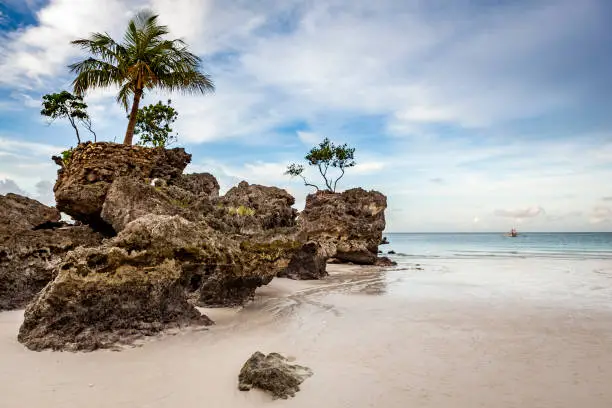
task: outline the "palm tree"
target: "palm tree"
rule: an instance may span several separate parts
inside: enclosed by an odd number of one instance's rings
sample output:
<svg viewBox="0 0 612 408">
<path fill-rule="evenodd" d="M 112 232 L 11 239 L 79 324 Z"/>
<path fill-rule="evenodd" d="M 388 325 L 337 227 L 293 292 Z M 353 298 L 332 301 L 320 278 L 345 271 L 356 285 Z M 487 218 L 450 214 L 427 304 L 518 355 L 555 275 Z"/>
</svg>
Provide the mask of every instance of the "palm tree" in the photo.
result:
<svg viewBox="0 0 612 408">
<path fill-rule="evenodd" d="M 94 88 L 119 87 L 117 102 L 123 105 L 127 113 L 130 98 L 132 102 L 124 143 L 131 146 L 133 138 L 139 104 L 145 90 L 157 88 L 168 91 L 181 91 L 187 93 L 205 93 L 215 91 L 211 78 L 199 71 L 201 61 L 199 57 L 188 51 L 186 44 L 180 39 L 168 40 L 164 38 L 169 32 L 167 26 L 158 25 L 158 16 L 148 11 L 141 11 L 129 22 L 122 43 L 118 43 L 105 33 L 94 33 L 87 39 L 79 39 L 71 42 L 94 56 L 68 66 L 77 75 L 72 85 L 76 94 L 81 95 Z"/>
</svg>

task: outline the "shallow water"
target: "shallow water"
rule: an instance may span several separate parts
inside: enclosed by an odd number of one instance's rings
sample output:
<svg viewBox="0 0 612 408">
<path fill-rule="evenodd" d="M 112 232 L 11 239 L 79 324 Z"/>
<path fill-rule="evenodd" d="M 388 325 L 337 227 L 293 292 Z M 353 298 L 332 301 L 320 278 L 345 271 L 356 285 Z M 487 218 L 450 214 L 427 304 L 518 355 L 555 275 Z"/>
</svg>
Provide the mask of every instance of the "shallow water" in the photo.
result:
<svg viewBox="0 0 612 408">
<path fill-rule="evenodd" d="M 503 258 L 497 259 L 412 259 L 408 262 L 404 260 L 393 270 L 385 274 L 387 292 L 392 295 L 417 299 L 476 300 L 501 302 L 512 301 L 526 301 L 548 305 L 552 307 L 585 308 L 612 310 L 612 260 L 586 260 L 572 259 L 566 260 L 551 258 Z M 417 263 L 425 270 L 417 270 Z"/>
<path fill-rule="evenodd" d="M 392 250 L 403 255 L 399 257 L 456 259 L 466 258 L 471 259 L 475 258 L 480 259 L 491 257 L 500 258 L 536 258 L 579 259 L 605 259 L 612 260 L 612 233 L 535 233 L 525 232 L 516 237 L 508 237 L 501 233 L 394 233 L 386 234 L 391 244 L 380 247 L 386 252 Z"/>
</svg>

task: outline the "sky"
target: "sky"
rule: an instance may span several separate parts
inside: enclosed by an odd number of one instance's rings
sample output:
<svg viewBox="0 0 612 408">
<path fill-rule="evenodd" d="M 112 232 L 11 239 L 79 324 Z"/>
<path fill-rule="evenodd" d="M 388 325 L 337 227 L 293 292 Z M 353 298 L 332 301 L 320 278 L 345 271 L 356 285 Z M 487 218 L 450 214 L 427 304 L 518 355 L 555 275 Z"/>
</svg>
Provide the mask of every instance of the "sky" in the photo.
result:
<svg viewBox="0 0 612 408">
<path fill-rule="evenodd" d="M 387 232 L 492 232 L 518 227 L 522 231 L 612 231 L 612 97 L 612 2 L 605 0 L 380 0 L 376 1 L 346 0 L 309 1 L 289 0 L 0 0 L 0 194 L 12 191 L 53 203 L 52 186 L 58 169 L 49 157 L 75 144 L 75 135 L 67 123 L 46 123 L 40 115 L 42 94 L 69 90 L 73 78 L 66 65 L 86 57 L 69 41 L 103 31 L 120 40 L 128 19 L 141 8 L 151 8 L 170 29 L 171 37 L 184 39 L 203 61 L 203 68 L 215 81 L 216 93 L 203 96 L 145 94 L 144 105 L 169 98 L 180 114 L 175 125 L 180 145 L 194 155 L 187 172 L 211 172 L 219 179 L 223 192 L 242 181 L 283 187 L 296 197 L 296 208 L 302 209 L 309 188 L 283 174 L 288 163 L 297 162 L 324 137 L 356 148 L 356 163 L 338 185 L 342 190 L 358 186 L 388 195 Z M 121 142 L 127 124 L 126 113 L 114 100 L 115 89 L 91 92 L 85 97 L 99 140 Z M 309 170 L 307 176 L 318 183 L 317 174 Z"/>
</svg>

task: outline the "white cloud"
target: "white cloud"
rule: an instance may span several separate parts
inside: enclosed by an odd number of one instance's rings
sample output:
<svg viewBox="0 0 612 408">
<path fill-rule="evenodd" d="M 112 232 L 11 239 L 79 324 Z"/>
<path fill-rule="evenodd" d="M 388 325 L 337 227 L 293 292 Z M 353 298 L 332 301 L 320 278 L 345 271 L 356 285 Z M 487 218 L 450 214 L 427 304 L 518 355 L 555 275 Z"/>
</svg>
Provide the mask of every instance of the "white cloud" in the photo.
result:
<svg viewBox="0 0 612 408">
<path fill-rule="evenodd" d="M 52 183 L 48 181 L 41 181 L 36 184 L 34 192 L 24 191 L 13 179 L 0 179 L 0 195 L 5 195 L 11 193 L 29 197 L 39 201 L 44 204 L 52 206 L 55 205 L 55 202 Z"/>
<path fill-rule="evenodd" d="M 331 111 L 388 116 L 387 129 L 399 133 L 418 133 L 429 123 L 449 122 L 468 127 L 484 126 L 517 118 L 530 117 L 566 105 L 574 100 L 569 91 L 539 80 L 536 63 L 540 54 L 574 33 L 577 27 L 591 24 L 598 16 L 595 0 L 540 2 L 521 8 L 501 7 L 495 12 L 447 8 L 448 17 L 417 1 L 382 0 L 374 5 L 362 2 L 334 1 L 310 4 L 302 1 L 273 2 L 186 0 L 179 2 L 168 0 L 111 0 L 101 3 L 90 0 L 53 0 L 38 13 L 39 25 L 11 34 L 0 58 L 1 81 L 32 88 L 65 71 L 66 64 L 80 54 L 67 43 L 92 31 L 107 31 L 119 37 L 127 18 L 139 7 L 150 6 L 161 14 L 161 20 L 169 25 L 174 36 L 184 37 L 196 52 L 204 57 L 205 69 L 212 73 L 218 89 L 216 96 L 198 97 L 172 96 L 182 113 L 178 129 L 186 142 L 202 142 L 235 137 L 252 138 L 254 134 L 268 133 L 280 124 L 301 119 L 315 124 Z M 69 86 L 69 79 L 63 79 L 62 87 Z M 284 24 L 292 27 L 277 31 Z"/>
<path fill-rule="evenodd" d="M 385 168 L 385 163 L 382 161 L 366 161 L 362 162 L 358 162 L 354 168 L 350 168 L 345 170 L 351 173 L 358 174 L 370 174 L 377 173 Z"/>
<path fill-rule="evenodd" d="M 547 215 L 547 219 L 551 221 L 562 221 L 567 220 L 571 218 L 581 217 L 584 213 L 581 211 L 569 211 L 571 212 L 556 214 L 549 214 Z"/>
<path fill-rule="evenodd" d="M 592 209 L 589 220 L 591 224 L 608 224 L 612 223 L 612 207 L 597 206 Z"/>
<path fill-rule="evenodd" d="M 545 213 L 544 209 L 539 206 L 534 206 L 525 208 L 517 209 L 496 209 L 494 212 L 495 215 L 503 217 L 508 217 L 518 219 L 537 217 L 541 214 Z"/>
<path fill-rule="evenodd" d="M 53 0 L 35 14 L 39 24 L 8 34 L 7 39 L 0 47 L 0 69 L 3 73 L 0 84 L 15 86 L 18 85 L 26 89 L 33 89 L 42 86 L 44 80 L 49 80 L 49 76 L 62 75 L 66 70 L 66 64 L 80 52 L 69 42 L 95 31 L 118 32 L 118 28 L 123 26 L 135 8 L 129 6 L 135 2 L 125 2 L 118 0 L 107 0 L 102 3 L 92 0 Z"/>
<path fill-rule="evenodd" d="M 574 74 L 562 80 L 553 77 L 571 69 L 575 59 L 565 46 L 602 27 L 601 2 L 564 0 L 523 2 L 520 7 L 508 4 L 479 8 L 468 2 L 454 2 L 437 9 L 432 2 L 385 0 L 372 3 L 331 0 L 324 2 L 289 1 L 137 0 L 51 0 L 38 13 L 39 24 L 9 34 L 0 46 L 0 85 L 13 89 L 13 99 L 35 111 L 39 94 L 70 86 L 66 65 L 79 54 L 67 41 L 97 31 L 106 31 L 119 39 L 129 16 L 142 5 L 154 6 L 174 36 L 182 36 L 203 59 L 218 88 L 215 96 L 170 96 L 180 115 L 176 128 L 183 143 L 216 142 L 200 150 L 215 160 L 199 157 L 190 168 L 213 172 L 227 188 L 242 179 L 263 184 L 277 184 L 292 190 L 299 200 L 310 190 L 283 175 L 286 163 L 303 158 L 302 144 L 314 144 L 316 134 L 342 139 L 357 148 L 357 166 L 347 171 L 342 188 L 360 185 L 388 193 L 390 206 L 405 211 L 389 213 L 389 223 L 396 230 L 422 230 L 434 221 L 443 229 L 506 229 L 507 217 L 494 216 L 494 209 L 521 208 L 527 203 L 537 203 L 551 215 L 523 219 L 531 228 L 579 228 L 589 222 L 590 210 L 602 198 L 603 180 L 612 179 L 612 146 L 609 135 L 575 135 L 572 139 L 528 140 L 505 124 L 581 104 L 577 81 L 591 76 Z M 5 137 L 0 140 L 0 177 L 10 178 L 33 193 L 42 175 L 50 181 L 56 170 L 47 157 L 64 149 Z M 87 98 L 96 128 L 105 140 L 120 139 L 125 129 L 125 112 L 114 103 L 114 90 L 92 92 Z M 239 164 L 232 157 L 233 150 L 247 150 L 258 143 L 272 146 L 263 158 L 256 153 Z M 445 135 L 447 127 L 475 129 L 470 137 Z M 371 131 L 353 123 L 373 116 L 381 125 Z M 147 94 L 145 103 L 153 103 L 167 95 Z M 222 141 L 223 154 L 207 149 L 219 146 Z M 0 100 L 0 109 L 13 108 Z"/>
<path fill-rule="evenodd" d="M 320 143 L 323 139 L 323 138 L 316 133 L 314 132 L 300 131 L 296 132 L 300 140 L 303 143 L 307 145 L 312 145 Z"/>
<path fill-rule="evenodd" d="M 20 195 L 24 195 L 26 194 L 14 181 L 10 179 L 6 179 L 4 180 L 0 179 L 0 194 L 5 195 L 9 193 L 19 194 Z"/>
<path fill-rule="evenodd" d="M 57 167 L 51 160 L 51 156 L 65 149 L 61 147 L 39 143 L 27 142 L 0 137 L 0 180 L 5 179 L 4 188 L 12 188 L 11 192 L 36 198 L 47 205 L 54 202 L 52 195 L 52 184 L 55 180 Z"/>
<path fill-rule="evenodd" d="M 63 147 L 45 144 L 29 142 L 5 138 L 0 136 L 0 152 L 4 152 L 4 153 L 23 157 L 32 155 L 37 156 L 50 156 L 60 152 L 65 149 Z"/>
<path fill-rule="evenodd" d="M 35 184 L 36 196 L 35 194 L 36 199 L 46 204 L 50 204 L 54 205 L 55 199 L 53 189 L 53 183 L 47 180 L 42 180 Z"/>
</svg>

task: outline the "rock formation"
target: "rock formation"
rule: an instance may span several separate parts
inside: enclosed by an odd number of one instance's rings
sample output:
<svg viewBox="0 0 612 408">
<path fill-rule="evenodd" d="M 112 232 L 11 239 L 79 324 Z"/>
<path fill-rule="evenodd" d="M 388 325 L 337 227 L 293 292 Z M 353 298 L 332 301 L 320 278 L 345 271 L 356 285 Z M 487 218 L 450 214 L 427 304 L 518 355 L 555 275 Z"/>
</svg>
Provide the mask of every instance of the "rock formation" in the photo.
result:
<svg viewBox="0 0 612 408">
<path fill-rule="evenodd" d="M 15 231 L 24 230 L 31 230 L 43 226 L 59 222 L 61 217 L 60 212 L 55 208 L 46 206 L 38 201 L 22 196 L 10 193 L 5 196 L 0 195 L 0 228 L 3 230 L 11 230 Z"/>
<path fill-rule="evenodd" d="M 317 193 L 308 195 L 304 211 L 299 216 L 300 235 L 308 242 L 295 256 L 287 269 L 281 272 L 278 276 L 285 276 L 295 279 L 317 279 L 326 275 L 323 264 L 328 260 L 332 258 L 339 262 L 347 262 L 366 265 L 384 265 L 384 261 L 378 261 L 378 247 L 382 240 L 382 233 L 385 227 L 384 211 L 387 205 L 385 196 L 377 191 L 366 191 L 360 188 L 356 188 L 339 193 L 334 193 L 322 191 Z"/>
<path fill-rule="evenodd" d="M 207 218 L 208 223 L 218 230 L 228 233 L 247 235 L 259 234 L 263 232 L 280 228 L 291 228 L 296 227 L 297 210 L 291 207 L 295 202 L 294 198 L 283 189 L 253 184 L 242 181 L 239 185 L 230 189 L 224 196 L 212 201 L 215 210 Z"/>
<path fill-rule="evenodd" d="M 379 257 L 378 258 L 375 264 L 376 266 L 387 267 L 396 266 L 397 264 L 398 263 L 394 261 L 387 257 L 383 257 Z"/>
<path fill-rule="evenodd" d="M 106 225 L 100 217 L 103 205 L 108 189 L 116 177 L 125 176 L 144 182 L 148 182 L 156 178 L 168 181 L 179 177 L 192 157 L 181 148 L 167 150 L 162 148 L 149 148 L 138 146 L 128 146 L 111 143 L 95 143 L 87 142 L 80 145 L 73 150 L 69 159 L 65 161 L 58 157 L 53 158 L 60 167 L 54 190 L 58 210 L 63 212 L 84 223 L 91 225 L 98 230 L 105 230 Z"/>
<path fill-rule="evenodd" d="M 194 221 L 202 218 L 202 212 L 194 208 L 198 197 L 177 187 L 169 186 L 157 187 L 129 177 L 118 177 L 109 187 L 100 215 L 101 219 L 112 227 L 119 234 L 130 222 L 149 214 L 158 215 L 179 215 L 186 219 Z M 211 204 L 206 200 L 202 204 L 208 204 L 206 210 L 211 212 Z"/>
<path fill-rule="evenodd" d="M 208 173 L 194 173 L 190 174 L 184 174 L 177 178 L 172 180 L 172 184 L 197 196 L 198 197 L 204 196 L 214 198 L 218 197 L 220 187 L 218 182 L 212 174 Z"/>
<path fill-rule="evenodd" d="M 260 352 L 255 352 L 244 364 L 239 374 L 239 381 L 238 388 L 242 391 L 248 391 L 253 388 L 259 388 L 272 394 L 273 398 L 278 398 L 287 399 L 289 396 L 294 397 L 296 392 L 300 390 L 299 385 L 307 378 L 313 375 L 312 370 L 307 367 L 289 364 L 287 359 L 277 353 L 270 353 L 267 356 Z"/>
<path fill-rule="evenodd" d="M 138 253 L 130 253 L 115 247 L 81 248 L 70 253 L 61 267 L 57 276 L 26 309 L 24 322 L 19 331 L 18 340 L 33 350 L 51 349 L 58 350 L 92 350 L 111 347 L 118 343 L 126 343 L 141 336 L 154 334 L 170 327 L 179 327 L 187 325 L 208 325 L 213 323 L 187 302 L 181 281 L 182 271 L 177 261 L 167 259 L 155 265 L 143 265 Z"/>
<path fill-rule="evenodd" d="M 111 225 L 115 231 L 121 232 L 133 221 L 160 220 L 159 216 L 176 216 L 186 223 L 185 232 L 168 232 L 155 242 L 165 249 L 174 248 L 175 253 L 167 255 L 177 258 L 185 270 L 188 291 L 192 299 L 200 306 L 226 306 L 240 304 L 252 297 L 256 288 L 270 282 L 273 277 L 287 266 L 292 256 L 301 246 L 296 227 L 296 210 L 291 207 L 295 199 L 283 190 L 273 187 L 253 185 L 243 182 L 237 187 L 233 188 L 223 197 L 213 197 L 184 190 L 175 185 L 156 187 L 125 177 L 115 179 L 109 190 L 101 214 L 103 220 Z M 154 250 L 151 239 L 137 234 L 132 234 L 142 241 L 136 249 L 148 253 Z M 122 242 L 118 237 L 112 243 Z M 157 262 L 157 257 L 150 262 Z"/>
<path fill-rule="evenodd" d="M 321 243 L 314 241 L 310 241 L 303 245 L 290 261 L 287 267 L 278 274 L 279 277 L 285 277 L 298 280 L 309 280 L 320 279 L 328 275 L 326 268 L 327 261 L 330 257 L 332 250 L 335 250 L 335 246 L 325 242 Z"/>
<path fill-rule="evenodd" d="M 300 226 L 305 232 L 307 239 L 322 242 L 326 241 L 336 245 L 336 252 L 332 256 L 342 261 L 360 264 L 374 264 L 377 258 L 378 246 L 381 241 L 385 223 L 384 211 L 387 205 L 385 195 L 375 191 L 366 191 L 360 188 L 356 188 L 339 193 L 331 193 L 323 192 L 311 194 L 307 197 L 304 211 L 300 215 Z"/>
<path fill-rule="evenodd" d="M 282 189 L 243 182 L 220 197 L 218 181 L 208 173 L 182 175 L 183 170 L 192 157 L 181 149 L 146 148 L 108 143 L 85 143 L 76 148 L 67 162 L 54 158 L 61 167 L 54 190 L 58 208 L 107 236 L 105 240 L 74 236 L 75 242 L 56 234 L 53 242 L 62 242 L 61 256 L 46 260 L 46 276 L 18 301 L 26 301 L 48 281 L 54 278 L 27 307 L 18 339 L 31 349 L 89 350 L 108 347 L 172 327 L 211 324 L 210 320 L 196 311 L 195 306 L 230 306 L 242 304 L 253 297 L 257 287 L 267 284 L 278 274 L 304 280 L 325 276 L 325 263 L 331 256 L 348 263 L 375 264 L 384 225 L 385 196 L 377 192 L 354 189 L 338 194 L 319 193 L 310 196 L 298 223 L 293 197 Z M 43 224 L 49 226 L 58 224 L 59 212 L 45 209 L 37 216 L 20 220 L 30 230 Z M 14 202 L 14 208 L 37 207 L 32 202 Z M 90 231 L 88 226 L 81 226 L 82 231 Z"/>
<path fill-rule="evenodd" d="M 190 255 L 179 252 L 192 245 L 197 246 L 198 231 L 191 223 L 177 216 L 159 216 L 151 215 L 132 222 L 117 236 L 94 248 L 80 248 L 69 253 L 58 268 L 57 276 L 26 309 L 25 318 L 19 334 L 19 340 L 31 349 L 38 350 L 46 348 L 69 350 L 88 350 L 109 347 L 118 342 L 127 342 L 140 336 L 153 334 L 167 328 L 195 324 L 207 325 L 212 322 L 206 317 L 201 315 L 187 300 L 184 288 L 184 275 L 180 259 Z"/>
<path fill-rule="evenodd" d="M 67 252 L 81 245 L 88 246 L 98 245 L 102 240 L 102 236 L 94 232 L 88 226 L 69 226 L 60 222 L 60 213 L 54 208 L 46 206 L 34 200 L 14 194 L 4 196 L 0 195 L 0 310 L 22 308 L 49 282 L 53 279 L 55 269 Z"/>
<path fill-rule="evenodd" d="M 125 342 L 142 335 L 149 335 L 166 328 L 194 324 L 205 324 L 210 321 L 187 302 L 188 296 L 198 305 L 223 306 L 240 304 L 254 295 L 256 288 L 269 282 L 288 262 L 298 245 L 281 235 L 278 239 L 255 239 L 238 241 L 225 237 L 212 229 L 203 222 L 195 223 L 178 216 L 148 214 L 131 222 L 115 237 L 94 248 L 79 249 L 70 253 L 58 268 L 58 275 L 27 308 L 24 322 L 18 339 L 32 349 L 46 348 L 76 350 L 88 350 L 110 346 L 119 341 Z"/>
<path fill-rule="evenodd" d="M 96 247 L 78 249 L 68 254 L 55 270 L 56 277 L 27 308 L 19 339 L 30 348 L 88 350 L 103 347 L 175 326 L 207 323 L 209 319 L 200 316 L 194 306 L 227 306 L 241 304 L 253 297 L 257 287 L 267 284 L 284 268 L 303 243 L 299 238 L 292 196 L 278 188 L 241 183 L 222 197 L 218 197 L 218 183 L 210 174 L 180 175 L 186 161 L 177 166 L 176 153 L 150 154 L 130 146 L 107 144 L 89 144 L 76 150 L 67 166 L 61 172 L 56 191 L 59 202 L 67 191 L 73 191 L 76 197 L 70 205 L 71 210 L 87 208 L 89 212 L 76 211 L 83 220 L 96 228 L 104 226 L 117 234 Z M 118 163 L 105 164 L 106 173 L 96 167 L 105 158 L 110 161 L 113 153 L 120 158 Z M 96 198 L 87 192 L 94 183 L 105 192 Z M 129 158 L 135 159 L 139 165 L 131 167 Z M 90 200 L 82 206 L 77 200 Z M 161 173 L 155 169 L 164 169 L 167 178 Z"/>
</svg>

